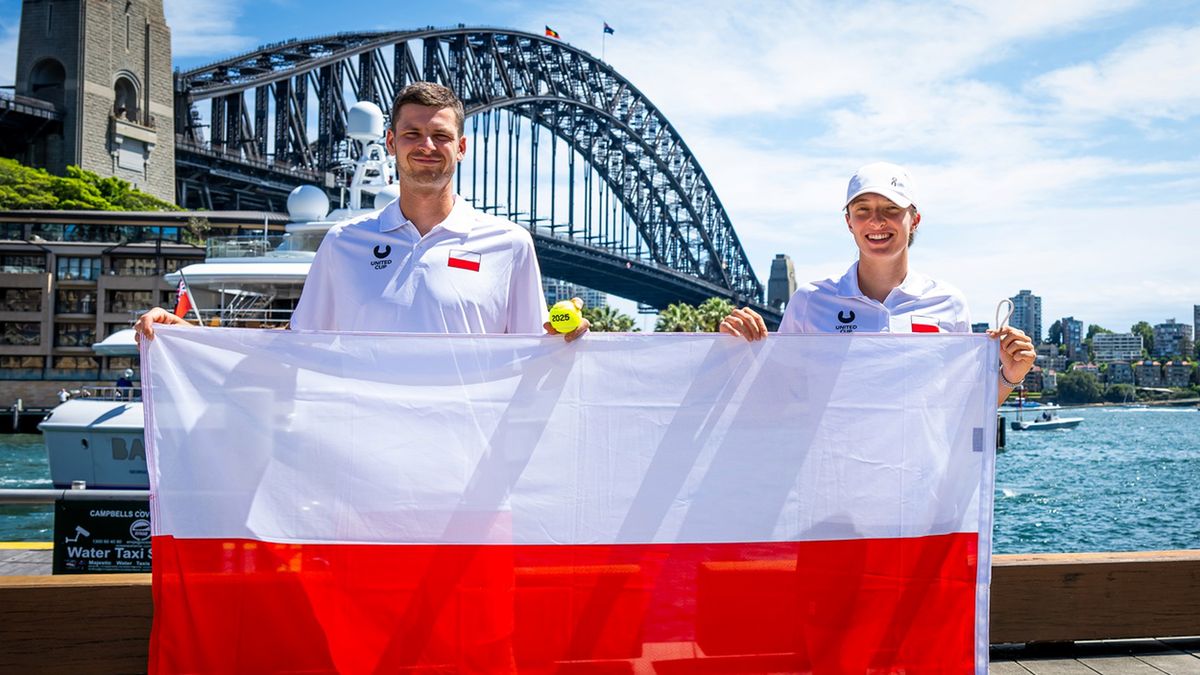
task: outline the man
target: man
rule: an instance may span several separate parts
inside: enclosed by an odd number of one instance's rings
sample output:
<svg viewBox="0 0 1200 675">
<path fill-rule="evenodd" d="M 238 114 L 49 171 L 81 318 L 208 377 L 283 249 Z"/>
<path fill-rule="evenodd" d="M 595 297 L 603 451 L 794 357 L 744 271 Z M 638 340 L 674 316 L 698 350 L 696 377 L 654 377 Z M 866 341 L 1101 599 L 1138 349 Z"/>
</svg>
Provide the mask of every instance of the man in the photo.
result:
<svg viewBox="0 0 1200 675">
<path fill-rule="evenodd" d="M 921 220 L 912 179 L 904 167 L 880 161 L 860 168 L 850 179 L 844 209 L 845 220 L 859 250 L 859 258 L 840 279 L 829 278 L 800 287 L 789 301 L 779 333 L 864 332 L 971 332 L 965 299 L 956 288 L 909 270 L 908 253 Z M 1001 369 L 997 403 L 1002 402 L 1032 368 L 1036 355 L 1031 339 L 1017 328 L 1005 327 L 987 331 L 991 336 L 1000 340 Z M 764 339 L 768 332 L 761 316 L 749 308 L 736 309 L 722 321 L 719 331 L 752 340 Z"/>
<path fill-rule="evenodd" d="M 466 152 L 463 103 L 448 88 L 422 81 L 406 87 L 395 99 L 386 136 L 388 152 L 395 155 L 400 196 L 381 210 L 332 226 L 315 256 L 291 324 L 292 329 L 428 333 L 557 333 L 546 321 L 547 313 L 533 241 L 528 231 L 506 220 L 477 211 L 453 191 L 451 178 Z M 137 334 L 153 339 L 153 323 L 186 323 L 165 310 L 157 307 L 137 320 Z M 576 339 L 589 329 L 587 320 L 565 337 L 568 342 Z"/>
</svg>

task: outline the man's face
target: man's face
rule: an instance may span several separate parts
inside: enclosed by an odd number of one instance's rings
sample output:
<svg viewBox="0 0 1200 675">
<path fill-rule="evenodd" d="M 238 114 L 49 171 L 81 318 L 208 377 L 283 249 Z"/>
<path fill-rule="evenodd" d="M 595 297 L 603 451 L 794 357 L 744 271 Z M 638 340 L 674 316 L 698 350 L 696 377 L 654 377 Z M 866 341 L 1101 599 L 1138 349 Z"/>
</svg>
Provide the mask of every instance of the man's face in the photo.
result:
<svg viewBox="0 0 1200 675">
<path fill-rule="evenodd" d="M 907 249 L 911 235 L 916 229 L 920 221 L 920 214 L 909 208 L 901 207 L 882 195 L 867 193 L 854 199 L 847 208 L 846 220 L 862 256 L 873 256 L 888 257 L 900 254 Z"/>
<path fill-rule="evenodd" d="M 400 108 L 398 117 L 387 132 L 386 143 L 388 150 L 395 155 L 397 171 L 402 184 L 408 184 L 431 187 L 442 187 L 448 184 L 466 151 L 466 138 L 459 136 L 454 112 L 449 108 L 437 108 L 415 104 L 405 104 Z"/>
</svg>

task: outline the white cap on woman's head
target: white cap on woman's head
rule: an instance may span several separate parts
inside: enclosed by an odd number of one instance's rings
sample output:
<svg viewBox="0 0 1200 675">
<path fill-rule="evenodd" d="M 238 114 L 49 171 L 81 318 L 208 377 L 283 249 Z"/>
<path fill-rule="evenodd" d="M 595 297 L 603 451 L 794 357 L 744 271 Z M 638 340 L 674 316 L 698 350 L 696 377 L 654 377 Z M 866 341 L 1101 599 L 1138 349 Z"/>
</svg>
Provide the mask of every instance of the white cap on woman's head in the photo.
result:
<svg viewBox="0 0 1200 675">
<path fill-rule="evenodd" d="M 906 169 L 896 164 L 885 162 L 875 162 L 859 168 L 851 178 L 848 185 L 846 201 L 844 207 L 860 195 L 867 193 L 879 194 L 889 199 L 901 207 L 906 208 L 916 203 L 915 188 L 914 182 Z"/>
</svg>

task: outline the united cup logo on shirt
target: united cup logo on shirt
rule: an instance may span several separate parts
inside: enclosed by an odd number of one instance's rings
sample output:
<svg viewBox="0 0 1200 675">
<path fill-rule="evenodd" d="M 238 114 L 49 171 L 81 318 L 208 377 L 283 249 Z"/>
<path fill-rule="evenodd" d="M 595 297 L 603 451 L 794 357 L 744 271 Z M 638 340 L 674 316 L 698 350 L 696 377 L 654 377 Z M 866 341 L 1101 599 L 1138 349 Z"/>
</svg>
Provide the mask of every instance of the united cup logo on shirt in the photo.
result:
<svg viewBox="0 0 1200 675">
<path fill-rule="evenodd" d="M 847 333 L 853 332 L 857 329 L 857 325 L 853 323 L 856 317 L 854 310 L 839 311 L 837 316 L 839 323 L 835 327 L 838 332 Z"/>
<path fill-rule="evenodd" d="M 373 253 L 376 260 L 370 261 L 373 267 L 378 270 L 386 268 L 391 263 L 391 259 L 387 257 L 391 254 L 391 245 L 385 245 L 381 248 L 378 244 L 373 248 Z"/>
</svg>

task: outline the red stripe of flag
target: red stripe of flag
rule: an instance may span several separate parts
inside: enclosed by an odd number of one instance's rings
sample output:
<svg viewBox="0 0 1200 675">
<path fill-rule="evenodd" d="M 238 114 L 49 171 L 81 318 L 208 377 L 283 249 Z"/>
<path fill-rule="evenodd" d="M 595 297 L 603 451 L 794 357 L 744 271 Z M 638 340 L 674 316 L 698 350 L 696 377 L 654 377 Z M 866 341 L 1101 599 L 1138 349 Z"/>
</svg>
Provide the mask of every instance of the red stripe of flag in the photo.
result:
<svg viewBox="0 0 1200 675">
<path fill-rule="evenodd" d="M 768 543 L 601 545 L 416 545 L 278 544 L 245 540 L 184 539 L 153 537 L 155 619 L 149 672 L 427 672 L 549 672 L 558 667 L 604 667 L 603 672 L 651 672 L 654 661 L 681 666 L 710 658 L 726 672 L 773 670 L 825 673 L 972 672 L 978 535 L 962 533 L 910 538 Z"/>
<path fill-rule="evenodd" d="M 478 253 L 461 250 L 451 250 L 449 254 L 448 263 L 449 267 L 473 271 L 480 271 L 481 255 Z"/>
</svg>

